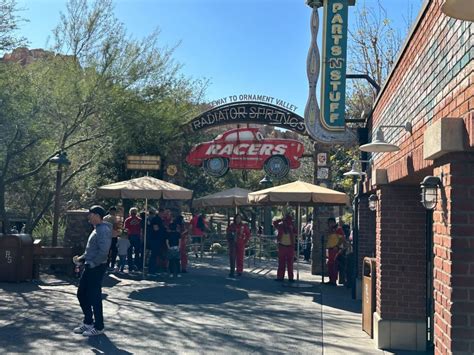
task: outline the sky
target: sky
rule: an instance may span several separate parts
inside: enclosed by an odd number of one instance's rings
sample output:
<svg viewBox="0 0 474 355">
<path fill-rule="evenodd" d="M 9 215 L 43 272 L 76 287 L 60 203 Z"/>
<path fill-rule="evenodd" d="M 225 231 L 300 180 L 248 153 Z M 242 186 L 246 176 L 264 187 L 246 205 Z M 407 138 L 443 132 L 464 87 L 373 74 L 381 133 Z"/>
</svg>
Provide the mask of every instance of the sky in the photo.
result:
<svg viewBox="0 0 474 355">
<path fill-rule="evenodd" d="M 174 53 L 174 59 L 183 66 L 180 73 L 195 79 L 209 79 L 209 86 L 206 92 L 206 100 L 211 101 L 232 95 L 249 94 L 261 94 L 281 99 L 297 107 L 296 112 L 302 116 L 308 95 L 308 84 L 306 74 L 306 58 L 310 43 L 310 32 L 309 25 L 311 10 L 303 0 L 115 0 L 115 12 L 118 19 L 125 24 L 128 33 L 140 39 L 159 27 L 161 47 L 172 47 L 179 44 Z M 30 21 L 22 25 L 20 34 L 29 39 L 29 48 L 47 48 L 51 32 L 58 22 L 60 11 L 64 11 L 67 0 L 17 0 L 20 7 L 25 9 L 19 14 Z M 394 27 L 402 33 L 406 33 L 409 20 L 415 20 L 424 0 L 356 0 L 356 7 L 367 6 L 374 7 L 381 3 Z M 355 8 L 351 8 L 349 15 L 349 27 L 353 22 Z"/>
</svg>

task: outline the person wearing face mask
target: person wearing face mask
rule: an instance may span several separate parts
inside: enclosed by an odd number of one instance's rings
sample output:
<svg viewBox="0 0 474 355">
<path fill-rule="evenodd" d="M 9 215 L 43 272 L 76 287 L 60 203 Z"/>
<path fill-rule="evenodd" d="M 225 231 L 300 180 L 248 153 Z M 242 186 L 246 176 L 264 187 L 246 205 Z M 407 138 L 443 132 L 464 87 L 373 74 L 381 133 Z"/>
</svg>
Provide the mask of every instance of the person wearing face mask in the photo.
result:
<svg viewBox="0 0 474 355">
<path fill-rule="evenodd" d="M 229 277 L 234 277 L 235 269 L 235 265 L 237 270 L 237 276 L 241 276 L 243 272 L 243 261 L 244 257 L 245 247 L 248 242 L 250 238 L 250 231 L 247 225 L 243 223 L 240 214 L 236 214 L 234 217 L 233 222 L 228 226 L 227 231 L 227 236 L 229 248 L 229 256 L 230 270 Z"/>
<path fill-rule="evenodd" d="M 278 268 L 276 281 L 283 281 L 285 274 L 285 268 L 288 272 L 288 280 L 293 283 L 294 279 L 293 270 L 295 242 L 297 232 L 290 213 L 287 213 L 284 219 L 278 219 L 273 222 L 273 226 L 277 231 L 278 255 Z"/>
</svg>

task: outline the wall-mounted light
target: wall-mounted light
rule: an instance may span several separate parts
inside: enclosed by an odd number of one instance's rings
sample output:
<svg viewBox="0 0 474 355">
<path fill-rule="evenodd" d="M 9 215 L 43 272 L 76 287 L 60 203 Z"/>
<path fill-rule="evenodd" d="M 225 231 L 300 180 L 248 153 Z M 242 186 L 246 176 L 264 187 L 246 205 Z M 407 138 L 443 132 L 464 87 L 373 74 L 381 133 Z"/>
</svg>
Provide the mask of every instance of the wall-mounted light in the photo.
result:
<svg viewBox="0 0 474 355">
<path fill-rule="evenodd" d="M 421 202 L 424 207 L 428 210 L 432 210 L 436 207 L 438 196 L 438 187 L 441 187 L 442 185 L 441 179 L 439 177 L 431 176 L 426 176 L 420 184 L 421 188 Z"/>
<path fill-rule="evenodd" d="M 409 121 L 404 125 L 383 125 L 378 128 L 376 132 L 376 139 L 371 142 L 372 143 L 365 144 L 359 147 L 360 150 L 366 152 L 374 153 L 387 152 L 391 152 L 400 150 L 400 147 L 394 144 L 388 143 L 385 141 L 383 133 L 383 128 L 403 128 L 411 134 L 412 132 L 412 125 Z"/>
<path fill-rule="evenodd" d="M 359 163 L 363 162 L 370 163 L 372 162 L 368 160 L 354 160 L 351 167 L 351 170 L 343 174 L 345 176 L 364 176 L 367 174 L 366 173 L 362 171 L 361 164 Z"/>
<path fill-rule="evenodd" d="M 378 199 L 377 195 L 373 194 L 371 194 L 368 199 L 368 204 L 369 210 L 374 211 L 377 209 L 377 205 Z"/>
<path fill-rule="evenodd" d="M 474 4 L 472 0 L 445 0 L 441 8 L 442 12 L 446 15 L 453 18 L 470 21 L 474 21 Z"/>
</svg>

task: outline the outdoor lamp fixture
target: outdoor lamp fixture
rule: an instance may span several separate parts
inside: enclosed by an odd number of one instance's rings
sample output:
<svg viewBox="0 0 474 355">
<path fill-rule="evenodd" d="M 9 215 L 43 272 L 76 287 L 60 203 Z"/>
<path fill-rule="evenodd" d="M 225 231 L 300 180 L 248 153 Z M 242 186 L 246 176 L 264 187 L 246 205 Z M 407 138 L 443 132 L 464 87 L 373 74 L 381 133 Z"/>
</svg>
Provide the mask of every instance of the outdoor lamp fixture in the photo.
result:
<svg viewBox="0 0 474 355">
<path fill-rule="evenodd" d="M 371 194 L 368 199 L 368 204 L 369 210 L 374 211 L 375 211 L 377 207 L 377 203 L 378 199 L 377 195 L 373 194 Z"/>
<path fill-rule="evenodd" d="M 57 246 L 57 242 L 59 221 L 59 209 L 60 205 L 59 203 L 61 190 L 62 176 L 62 168 L 70 165 L 71 163 L 67 157 L 67 152 L 62 151 L 56 155 L 49 160 L 50 163 L 57 165 L 56 180 L 55 199 L 54 206 L 52 238 L 52 246 Z"/>
<path fill-rule="evenodd" d="M 60 152 L 53 157 L 49 159 L 49 161 L 50 163 L 58 165 L 58 167 L 63 166 L 69 166 L 71 163 L 69 159 L 67 157 L 67 153 L 65 152 Z"/>
<path fill-rule="evenodd" d="M 412 125 L 409 121 L 404 125 L 383 125 L 378 128 L 376 132 L 376 139 L 370 143 L 362 145 L 359 148 L 361 151 L 373 153 L 392 152 L 400 150 L 400 147 L 394 144 L 388 143 L 384 140 L 383 128 L 403 128 L 411 134 L 412 132 Z"/>
<path fill-rule="evenodd" d="M 440 10 L 446 15 L 453 18 L 470 21 L 474 21 L 474 4 L 472 0 L 445 0 Z"/>
<path fill-rule="evenodd" d="M 313 8 L 315 7 L 317 8 L 322 7 L 324 6 L 323 1 L 324 0 L 306 0 L 306 4 L 311 7 Z"/>
<path fill-rule="evenodd" d="M 343 176 L 354 176 L 358 177 L 359 176 L 363 176 L 367 175 L 366 173 L 362 171 L 360 164 L 362 162 L 366 162 L 370 163 L 370 161 L 368 160 L 354 160 L 352 164 L 351 170 L 343 174 Z"/>
<path fill-rule="evenodd" d="M 271 186 L 273 183 L 273 182 L 270 177 L 267 176 L 269 175 L 265 175 L 263 179 L 259 181 L 259 184 L 266 188 Z"/>
<path fill-rule="evenodd" d="M 422 192 L 421 193 L 421 202 L 425 209 L 429 210 L 433 210 L 437 204 L 438 192 L 438 187 L 442 186 L 441 180 L 439 177 L 431 176 L 426 176 L 420 184 Z"/>
</svg>

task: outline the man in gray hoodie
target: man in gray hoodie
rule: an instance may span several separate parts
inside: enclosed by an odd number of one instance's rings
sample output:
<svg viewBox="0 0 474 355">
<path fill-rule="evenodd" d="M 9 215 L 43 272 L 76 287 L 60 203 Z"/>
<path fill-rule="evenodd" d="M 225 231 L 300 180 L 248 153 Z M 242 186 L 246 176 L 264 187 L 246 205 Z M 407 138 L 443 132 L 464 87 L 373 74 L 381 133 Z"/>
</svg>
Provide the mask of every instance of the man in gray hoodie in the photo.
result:
<svg viewBox="0 0 474 355">
<path fill-rule="evenodd" d="M 104 333 L 102 298 L 101 290 L 103 277 L 107 267 L 107 261 L 112 239 L 112 232 L 110 224 L 103 222 L 103 217 L 107 214 L 104 208 L 98 205 L 94 205 L 89 209 L 88 220 L 94 227 L 94 229 L 89 236 L 84 254 L 80 256 L 75 256 L 73 260 L 76 263 L 84 263 L 84 268 L 80 280 L 77 295 L 84 317 L 83 324 L 75 328 L 73 332 L 87 336 L 94 336 Z"/>
</svg>

